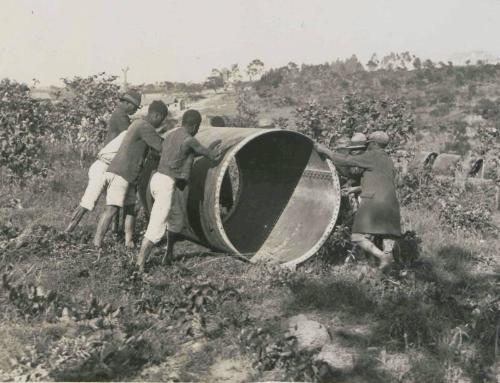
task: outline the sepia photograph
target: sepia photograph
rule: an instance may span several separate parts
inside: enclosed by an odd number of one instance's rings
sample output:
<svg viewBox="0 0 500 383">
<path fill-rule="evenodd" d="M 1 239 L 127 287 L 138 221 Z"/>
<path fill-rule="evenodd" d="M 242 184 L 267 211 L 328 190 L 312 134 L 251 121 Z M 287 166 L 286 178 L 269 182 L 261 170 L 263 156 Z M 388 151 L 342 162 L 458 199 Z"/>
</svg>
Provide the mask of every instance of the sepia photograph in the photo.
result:
<svg viewBox="0 0 500 383">
<path fill-rule="evenodd" d="M 0 382 L 444 383 L 499 383 L 500 371 L 500 0 L 142 0 L 0 0 Z"/>
</svg>

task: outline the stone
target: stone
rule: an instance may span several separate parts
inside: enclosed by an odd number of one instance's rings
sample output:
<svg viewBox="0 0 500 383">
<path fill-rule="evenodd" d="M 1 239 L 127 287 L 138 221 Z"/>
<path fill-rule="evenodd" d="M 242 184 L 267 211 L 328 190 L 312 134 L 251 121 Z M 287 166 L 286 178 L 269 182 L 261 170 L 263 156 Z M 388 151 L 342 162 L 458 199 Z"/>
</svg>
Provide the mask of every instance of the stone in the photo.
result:
<svg viewBox="0 0 500 383">
<path fill-rule="evenodd" d="M 326 363 L 331 368 L 336 371 L 348 372 L 352 370 L 354 365 L 354 351 L 348 348 L 342 346 L 338 344 L 329 343 L 324 345 L 319 353 L 314 360 Z"/>
<path fill-rule="evenodd" d="M 318 322 L 307 318 L 307 316 L 302 314 L 289 318 L 288 325 L 288 332 L 290 336 L 296 336 L 298 343 L 298 348 L 301 350 L 312 350 L 322 348 L 326 343 L 330 342 L 330 336 L 325 326 Z"/>
</svg>

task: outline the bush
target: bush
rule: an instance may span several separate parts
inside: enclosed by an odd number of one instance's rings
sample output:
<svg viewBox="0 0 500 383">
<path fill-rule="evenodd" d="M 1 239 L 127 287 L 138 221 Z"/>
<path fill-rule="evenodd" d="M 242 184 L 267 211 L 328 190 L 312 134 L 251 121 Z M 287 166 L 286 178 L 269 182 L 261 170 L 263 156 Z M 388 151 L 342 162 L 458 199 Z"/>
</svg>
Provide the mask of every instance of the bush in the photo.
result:
<svg viewBox="0 0 500 383">
<path fill-rule="evenodd" d="M 106 120 L 114 108 L 119 94 L 119 86 L 114 83 L 116 76 L 109 76 L 104 73 L 100 73 L 86 78 L 76 77 L 72 79 L 63 79 L 66 86 L 63 91 L 56 94 L 57 99 L 55 102 L 33 99 L 30 94 L 30 88 L 26 85 L 5 79 L 0 82 L 0 166 L 6 170 L 6 174 L 2 176 L 9 181 L 24 182 L 34 176 L 39 175 L 46 175 L 47 169 L 41 158 L 44 140 L 49 140 L 53 142 L 67 142 L 80 150 L 80 154 L 89 153 L 95 153 L 103 142 L 106 132 Z"/>
<path fill-rule="evenodd" d="M 238 89 L 236 94 L 237 98 L 236 102 L 237 104 L 237 117 L 227 117 L 227 126 L 238 127 L 258 127 L 258 117 L 259 111 L 256 107 L 252 105 L 250 94 L 248 92 L 241 89 Z"/>
<path fill-rule="evenodd" d="M 315 140 L 328 144 L 331 141 L 343 137 L 350 137 L 356 132 L 368 133 L 380 130 L 387 132 L 391 139 L 387 150 L 393 151 L 405 144 L 414 135 L 414 117 L 402 100 L 389 98 L 379 99 L 354 93 L 344 97 L 341 104 L 335 108 L 328 108 L 312 102 L 303 107 L 297 108 L 295 115 L 297 129 Z"/>
<path fill-rule="evenodd" d="M 471 188 L 464 189 L 458 186 L 453 179 L 434 178 L 429 169 L 423 170 L 412 170 L 405 174 L 399 174 L 396 181 L 399 201 L 404 206 L 411 206 L 436 211 L 444 227 L 451 230 L 470 230 L 485 234 L 497 230 L 493 223 L 492 207 L 485 192 L 479 193 Z"/>
<path fill-rule="evenodd" d="M 83 152 L 95 152 L 104 140 L 106 133 L 106 122 L 114 108 L 119 96 L 119 86 L 114 83 L 117 77 L 108 75 L 103 72 L 86 78 L 78 77 L 71 79 L 63 79 L 66 88 L 59 96 L 59 100 L 54 105 L 54 109 L 50 116 L 53 127 L 53 138 L 64 140 L 77 147 Z"/>
<path fill-rule="evenodd" d="M 486 98 L 482 98 L 484 99 L 480 99 L 474 109 L 474 113 L 481 115 L 484 119 L 489 120 L 498 120 L 500 116 L 500 107 L 498 103 Z"/>
<path fill-rule="evenodd" d="M 49 128 L 46 117 L 50 110 L 46 102 L 33 99 L 30 95 L 30 88 L 26 85 L 5 79 L 0 82 L 0 167 L 6 168 L 6 174 L 2 175 L 2 179 L 10 181 L 23 181 L 39 174 L 45 175 L 46 169 L 40 159 L 43 150 L 40 138 L 48 132 Z"/>
</svg>

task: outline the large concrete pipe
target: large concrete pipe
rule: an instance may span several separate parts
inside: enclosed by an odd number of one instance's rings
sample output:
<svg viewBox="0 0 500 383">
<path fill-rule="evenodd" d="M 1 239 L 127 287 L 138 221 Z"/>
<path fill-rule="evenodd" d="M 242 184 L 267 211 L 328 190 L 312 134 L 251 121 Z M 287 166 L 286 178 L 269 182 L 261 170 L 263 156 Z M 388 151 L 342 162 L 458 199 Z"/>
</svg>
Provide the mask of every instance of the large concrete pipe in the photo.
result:
<svg viewBox="0 0 500 383">
<path fill-rule="evenodd" d="M 457 169 L 460 164 L 461 159 L 461 155 L 443 153 L 438 155 L 434 162 L 432 166 L 432 172 L 437 175 L 442 176 L 454 177 Z"/>
<path fill-rule="evenodd" d="M 313 147 L 313 142 L 307 137 L 297 132 L 275 129 L 231 128 L 208 127 L 200 129 L 196 137 L 205 146 L 220 138 L 225 154 L 222 160 L 216 164 L 204 158 L 196 159 L 188 187 L 177 197 L 182 199 L 185 209 L 183 213 L 185 225 L 182 234 L 187 238 L 217 251 L 248 255 L 252 261 L 268 261 L 292 267 L 312 256 L 322 245 L 334 228 L 340 204 L 340 188 L 336 170 L 330 161 L 322 160 Z M 143 177 L 139 188 L 144 200 L 150 175 Z M 220 202 L 229 199 L 231 203 L 222 210 Z M 156 165 L 151 160 L 148 165 L 151 171 Z"/>
<path fill-rule="evenodd" d="M 424 169 L 431 169 L 435 161 L 438 156 L 437 152 L 428 151 L 424 151 L 422 152 L 418 152 L 416 153 L 414 158 L 411 162 L 409 166 L 410 169 L 415 169 L 419 170 Z"/>
</svg>

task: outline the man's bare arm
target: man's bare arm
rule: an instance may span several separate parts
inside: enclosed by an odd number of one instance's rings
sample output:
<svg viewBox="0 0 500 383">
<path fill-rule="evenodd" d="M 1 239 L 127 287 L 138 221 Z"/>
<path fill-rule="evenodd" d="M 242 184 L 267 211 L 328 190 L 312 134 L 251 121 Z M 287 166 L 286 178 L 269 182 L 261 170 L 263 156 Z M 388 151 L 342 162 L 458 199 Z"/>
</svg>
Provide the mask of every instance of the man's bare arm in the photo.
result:
<svg viewBox="0 0 500 383">
<path fill-rule="evenodd" d="M 192 138 L 186 142 L 186 145 L 193 150 L 195 154 L 203 156 L 215 161 L 219 160 L 222 153 L 220 146 L 222 140 L 217 140 L 210 144 L 208 148 L 200 144 L 196 138 Z"/>
<path fill-rule="evenodd" d="M 357 167 L 365 169 L 370 169 L 371 165 L 367 161 L 363 161 L 363 154 L 356 156 L 345 155 L 333 152 L 325 146 L 315 142 L 314 147 L 317 152 L 329 158 L 334 164 L 338 166 L 342 166 Z"/>
<path fill-rule="evenodd" d="M 158 153 L 161 152 L 163 139 L 161 137 L 153 128 L 145 127 L 139 131 L 141 137 L 146 144 L 151 148 L 157 151 Z"/>
</svg>

